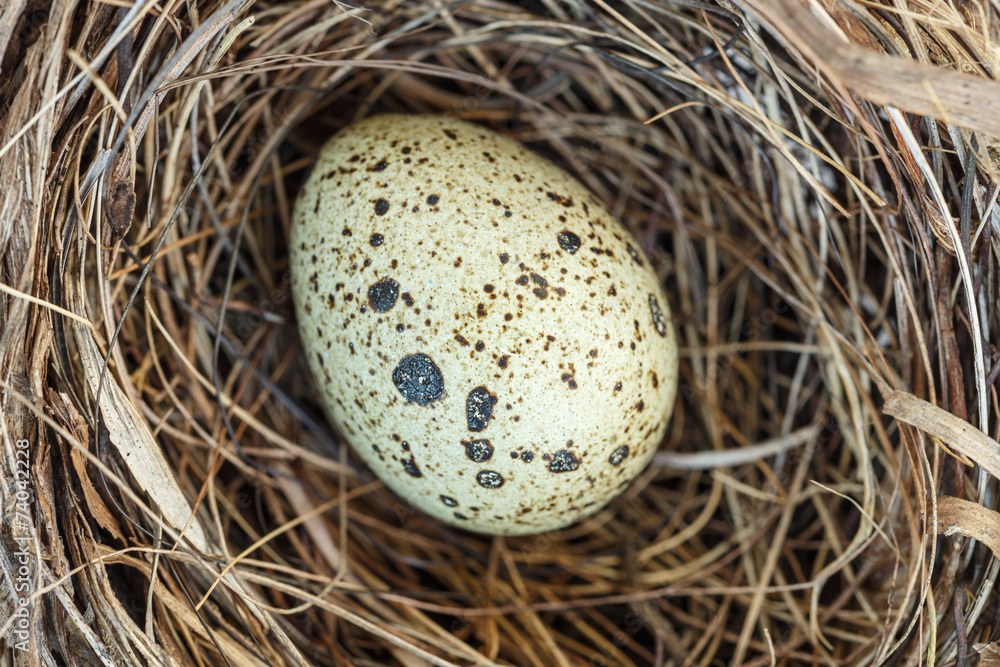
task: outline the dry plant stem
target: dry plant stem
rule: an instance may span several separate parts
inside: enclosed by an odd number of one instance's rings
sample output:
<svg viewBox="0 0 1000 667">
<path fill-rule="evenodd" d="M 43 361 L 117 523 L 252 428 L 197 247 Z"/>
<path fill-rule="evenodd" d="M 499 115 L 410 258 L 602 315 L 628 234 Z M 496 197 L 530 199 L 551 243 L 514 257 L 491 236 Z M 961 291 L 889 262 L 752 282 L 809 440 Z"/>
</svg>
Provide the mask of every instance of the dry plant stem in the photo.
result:
<svg viewBox="0 0 1000 667">
<path fill-rule="evenodd" d="M 167 90 L 161 90 L 179 77 L 196 57 L 200 55 L 217 34 L 232 23 L 236 18 L 235 12 L 246 0 L 229 0 L 215 14 L 193 31 L 181 46 L 170 62 L 149 83 L 146 90 L 139 98 L 138 109 L 131 114 L 125 126 L 121 130 L 112 149 L 116 153 L 121 150 L 126 131 L 132 135 L 136 144 L 141 140 L 156 110 L 166 95 Z M 119 154 L 114 164 L 111 174 L 111 183 L 121 182 L 126 180 L 135 156 L 127 154 Z"/>
<path fill-rule="evenodd" d="M 743 1 L 754 15 L 764 20 L 825 75 L 855 91 L 861 96 L 878 104 L 891 105 L 911 113 L 927 116 L 995 137 L 1000 136 L 1000 116 L 994 113 L 982 113 L 978 101 L 1000 97 L 1000 84 L 983 78 L 905 59 L 878 54 L 864 47 L 849 43 L 840 31 L 824 24 L 813 15 L 811 7 L 788 0 L 771 0 L 767 2 Z"/>
<path fill-rule="evenodd" d="M 707 470 L 725 467 L 734 467 L 780 455 L 792 448 L 801 446 L 815 437 L 820 430 L 820 426 L 810 426 L 777 438 L 751 446 L 736 448 L 720 452 L 670 453 L 662 452 L 655 455 L 653 463 L 669 468 Z"/>
</svg>

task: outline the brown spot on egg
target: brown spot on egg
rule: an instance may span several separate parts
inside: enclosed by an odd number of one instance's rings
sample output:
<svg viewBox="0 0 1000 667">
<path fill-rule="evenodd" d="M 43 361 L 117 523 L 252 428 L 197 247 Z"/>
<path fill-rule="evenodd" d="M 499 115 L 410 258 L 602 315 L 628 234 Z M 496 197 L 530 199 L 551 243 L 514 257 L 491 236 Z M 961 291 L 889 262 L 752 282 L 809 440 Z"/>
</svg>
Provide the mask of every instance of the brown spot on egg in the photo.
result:
<svg viewBox="0 0 1000 667">
<path fill-rule="evenodd" d="M 440 500 L 448 507 L 455 507 L 459 504 L 455 499 L 449 496 L 441 494 L 443 495 L 439 495 Z"/>
<path fill-rule="evenodd" d="M 642 267 L 643 263 L 638 251 L 630 244 L 626 244 L 626 250 L 627 252 L 638 266 Z"/>
<path fill-rule="evenodd" d="M 394 384 L 407 403 L 415 403 L 422 406 L 426 406 L 441 398 L 444 392 L 443 376 L 439 368 L 428 355 L 421 353 L 404 356 L 394 369 L 392 377 Z"/>
<path fill-rule="evenodd" d="M 551 191 L 547 191 L 546 195 L 549 200 L 559 203 L 566 207 L 569 207 L 573 205 L 572 199 L 567 198 L 560 194 Z"/>
<path fill-rule="evenodd" d="M 399 292 L 399 285 L 397 281 L 391 278 L 386 277 L 371 285 L 368 290 L 368 303 L 374 311 L 381 313 L 388 312 L 395 305 Z"/>
<path fill-rule="evenodd" d="M 390 207 L 389 203 L 386 199 L 382 198 L 377 198 L 374 203 L 374 208 L 376 215 L 381 216 L 385 215 L 388 211 Z"/>
<path fill-rule="evenodd" d="M 575 254 L 579 249 L 581 245 L 581 238 L 576 234 L 567 230 L 563 230 L 557 234 L 557 239 L 558 243 L 563 250 L 570 254 Z"/>
<path fill-rule="evenodd" d="M 629 447 L 626 445 L 622 445 L 614 450 L 609 457 L 609 463 L 613 466 L 619 466 L 629 454 Z"/>
<path fill-rule="evenodd" d="M 667 323 L 659 303 L 655 295 L 649 293 L 648 300 L 652 322 L 657 332 L 661 337 L 665 337 L 667 332 Z"/>
<path fill-rule="evenodd" d="M 462 441 L 467 458 L 476 463 L 483 463 L 489 461 L 492 457 L 494 453 L 494 449 L 489 439 L 478 439 L 480 440 Z"/>
<path fill-rule="evenodd" d="M 505 481 L 501 474 L 492 470 L 481 470 L 476 477 L 478 483 L 483 487 L 489 489 L 496 489 L 501 487 Z"/>
<path fill-rule="evenodd" d="M 409 459 L 403 459 L 402 464 L 405 471 L 412 477 L 419 478 L 424 476 L 412 455 Z"/>
<path fill-rule="evenodd" d="M 548 467 L 549 471 L 555 473 L 572 472 L 579 468 L 580 462 L 576 455 L 572 452 L 565 449 L 557 451 L 549 462 Z"/>
<path fill-rule="evenodd" d="M 467 426 L 470 431 L 477 432 L 485 430 L 492 416 L 493 406 L 497 403 L 498 399 L 485 386 L 479 386 L 470 391 L 466 403 Z"/>
</svg>

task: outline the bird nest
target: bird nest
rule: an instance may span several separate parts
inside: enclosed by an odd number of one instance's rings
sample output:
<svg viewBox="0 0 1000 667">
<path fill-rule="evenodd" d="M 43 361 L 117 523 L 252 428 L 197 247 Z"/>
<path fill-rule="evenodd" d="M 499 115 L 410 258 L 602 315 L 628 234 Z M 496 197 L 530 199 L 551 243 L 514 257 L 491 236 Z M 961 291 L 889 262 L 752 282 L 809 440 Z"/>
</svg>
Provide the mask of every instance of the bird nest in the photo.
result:
<svg viewBox="0 0 1000 667">
<path fill-rule="evenodd" d="M 748 0 L 740 2 L 538 0 L 533 2 L 405 0 L 179 1 L 17 0 L 0 7 L 0 384 L 3 420 L 0 635 L 20 664 L 293 665 L 755 665 L 996 664 L 996 604 L 1000 403 L 996 393 L 1000 225 L 998 173 L 1000 13 L 990 2 Z M 491 538 L 449 527 L 420 513 L 387 490 L 339 440 L 324 414 L 297 335 L 288 274 L 289 211 L 322 140 L 355 119 L 385 112 L 450 114 L 506 133 L 580 178 L 635 234 L 665 284 L 681 349 L 680 387 L 671 426 L 653 462 L 613 504 L 567 529 L 526 537 Z"/>
</svg>

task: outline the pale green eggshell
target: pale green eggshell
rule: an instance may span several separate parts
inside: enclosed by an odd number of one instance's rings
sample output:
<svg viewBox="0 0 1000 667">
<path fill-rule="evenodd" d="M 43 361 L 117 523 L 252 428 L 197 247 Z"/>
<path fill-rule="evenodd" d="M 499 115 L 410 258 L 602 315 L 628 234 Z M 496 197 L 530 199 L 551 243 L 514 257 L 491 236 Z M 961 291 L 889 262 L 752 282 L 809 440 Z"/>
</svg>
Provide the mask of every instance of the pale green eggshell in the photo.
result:
<svg viewBox="0 0 1000 667">
<path fill-rule="evenodd" d="M 656 277 L 634 238 L 580 182 L 510 139 L 474 124 L 437 116 L 380 115 L 351 125 L 326 143 L 296 202 L 291 233 L 292 287 L 304 348 L 329 412 L 341 433 L 379 478 L 412 505 L 441 520 L 466 529 L 491 534 L 528 534 L 563 527 L 601 508 L 647 465 L 668 426 L 677 387 L 677 348 L 668 304 Z"/>
</svg>

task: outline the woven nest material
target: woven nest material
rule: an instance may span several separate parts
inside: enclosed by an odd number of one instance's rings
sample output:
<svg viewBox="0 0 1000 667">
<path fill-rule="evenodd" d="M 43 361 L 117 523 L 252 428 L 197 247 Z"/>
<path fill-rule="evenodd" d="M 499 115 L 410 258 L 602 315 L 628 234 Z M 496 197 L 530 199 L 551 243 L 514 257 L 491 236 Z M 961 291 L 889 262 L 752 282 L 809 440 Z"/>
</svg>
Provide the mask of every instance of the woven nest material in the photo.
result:
<svg viewBox="0 0 1000 667">
<path fill-rule="evenodd" d="M 13 0 L 0 6 L 0 383 L 3 420 L 0 634 L 10 655 L 23 665 L 756 665 L 996 664 L 1000 450 L 997 381 L 1000 134 L 1000 9 L 985 0 L 663 2 L 659 0 L 421 1 L 216 1 Z M 323 138 L 356 119 L 382 111 L 448 113 L 505 132 L 575 174 L 634 231 L 667 287 L 681 348 L 681 385 L 671 427 L 653 464 L 610 507 L 567 529 L 529 537 L 493 539 L 444 526 L 395 498 L 338 440 L 322 411 L 297 335 L 288 277 L 287 243 L 292 203 Z"/>
</svg>

